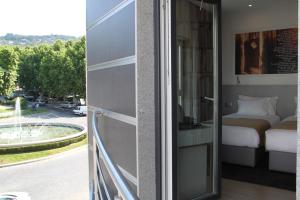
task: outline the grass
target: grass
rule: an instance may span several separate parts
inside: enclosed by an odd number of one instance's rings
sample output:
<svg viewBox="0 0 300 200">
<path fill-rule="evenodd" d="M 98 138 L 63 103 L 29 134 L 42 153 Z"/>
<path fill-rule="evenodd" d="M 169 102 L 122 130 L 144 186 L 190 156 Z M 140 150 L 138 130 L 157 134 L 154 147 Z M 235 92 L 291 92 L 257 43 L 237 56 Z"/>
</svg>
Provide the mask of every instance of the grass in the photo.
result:
<svg viewBox="0 0 300 200">
<path fill-rule="evenodd" d="M 44 108 L 38 108 L 35 110 L 30 109 L 32 108 L 28 108 L 24 110 L 21 110 L 21 115 L 23 116 L 35 114 L 41 113 L 45 113 L 48 112 L 48 109 Z M 13 117 L 14 112 L 13 114 L 14 109 L 7 109 L 9 108 L 3 109 L 5 108 L 4 106 L 0 106 L 0 119 L 2 118 L 6 118 Z M 1 114 L 1 113 L 3 113 L 2 117 Z M 5 114 L 6 113 L 8 114 Z"/>
<path fill-rule="evenodd" d="M 11 112 L 13 111 L 13 108 L 12 107 L 4 106 L 0 105 L 0 113 Z"/>
<path fill-rule="evenodd" d="M 33 109 L 29 108 L 25 110 L 23 110 L 22 109 L 21 114 L 22 116 L 26 115 L 30 115 L 35 114 L 48 112 L 48 109 L 44 108 L 38 108 L 35 110 L 31 110 Z"/>
<path fill-rule="evenodd" d="M 82 146 L 87 144 L 87 136 L 86 138 L 76 143 L 73 143 L 69 145 L 62 147 L 54 149 L 48 150 L 39 151 L 35 152 L 20 153 L 10 154 L 4 154 L 0 155 L 0 165 L 6 164 L 10 164 L 14 163 L 21 162 L 34 159 L 46 157 L 52 155 L 53 155 L 66 151 Z"/>
</svg>

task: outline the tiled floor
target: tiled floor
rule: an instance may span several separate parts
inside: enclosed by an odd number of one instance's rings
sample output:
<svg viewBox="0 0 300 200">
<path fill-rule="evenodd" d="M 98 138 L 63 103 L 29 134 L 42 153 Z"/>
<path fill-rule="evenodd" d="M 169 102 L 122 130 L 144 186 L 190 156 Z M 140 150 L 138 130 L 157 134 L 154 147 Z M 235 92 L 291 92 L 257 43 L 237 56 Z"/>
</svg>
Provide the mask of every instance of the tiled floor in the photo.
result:
<svg viewBox="0 0 300 200">
<path fill-rule="evenodd" d="M 221 200 L 295 200 L 296 198 L 296 193 L 294 192 L 289 191 L 270 187 L 252 184 L 244 182 L 240 182 L 226 179 L 222 179 L 222 196 Z"/>
</svg>

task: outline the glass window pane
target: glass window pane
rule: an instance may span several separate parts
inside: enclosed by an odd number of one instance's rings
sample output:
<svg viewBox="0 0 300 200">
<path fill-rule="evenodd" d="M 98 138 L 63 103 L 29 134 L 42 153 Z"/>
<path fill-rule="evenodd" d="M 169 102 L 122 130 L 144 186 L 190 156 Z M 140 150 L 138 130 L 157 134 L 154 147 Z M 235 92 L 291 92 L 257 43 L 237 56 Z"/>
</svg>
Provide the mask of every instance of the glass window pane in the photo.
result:
<svg viewBox="0 0 300 200">
<path fill-rule="evenodd" d="M 214 192 L 216 161 L 216 156 L 217 144 L 215 139 L 217 135 L 215 116 L 216 105 L 214 100 L 217 86 L 215 83 L 217 78 L 215 74 L 215 48 L 216 46 L 214 38 L 216 32 L 215 27 L 216 4 L 198 1 L 188 0 L 176 0 L 176 58 L 177 75 L 177 120 L 178 126 L 177 135 L 177 195 L 178 199 L 191 199 L 203 196 Z"/>
</svg>

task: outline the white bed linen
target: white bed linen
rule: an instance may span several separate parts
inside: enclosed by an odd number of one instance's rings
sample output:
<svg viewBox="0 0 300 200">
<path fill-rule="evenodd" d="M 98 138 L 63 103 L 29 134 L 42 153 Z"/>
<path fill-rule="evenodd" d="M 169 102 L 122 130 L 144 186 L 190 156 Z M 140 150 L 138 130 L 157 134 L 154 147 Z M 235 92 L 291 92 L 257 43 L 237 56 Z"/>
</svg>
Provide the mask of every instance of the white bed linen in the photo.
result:
<svg viewBox="0 0 300 200">
<path fill-rule="evenodd" d="M 266 133 L 266 150 L 269 151 L 276 151 L 292 153 L 296 153 L 297 151 L 297 131 L 295 130 L 271 129 L 273 130 L 268 130 Z M 297 119 L 295 116 L 291 116 L 287 118 L 282 121 L 297 121 Z"/>
<path fill-rule="evenodd" d="M 235 126 L 229 126 L 223 125 L 222 128 L 222 144 L 226 145 L 230 145 L 244 147 L 258 148 L 260 144 L 260 140 L 259 135 L 256 130 L 256 129 L 252 128 Z M 235 114 L 226 115 L 222 117 L 227 118 L 243 118 L 258 119 L 262 119 L 267 120 L 270 124 L 272 126 L 276 124 L 280 121 L 280 117 L 275 115 L 259 116 L 246 115 L 242 115 L 234 113 Z"/>
</svg>

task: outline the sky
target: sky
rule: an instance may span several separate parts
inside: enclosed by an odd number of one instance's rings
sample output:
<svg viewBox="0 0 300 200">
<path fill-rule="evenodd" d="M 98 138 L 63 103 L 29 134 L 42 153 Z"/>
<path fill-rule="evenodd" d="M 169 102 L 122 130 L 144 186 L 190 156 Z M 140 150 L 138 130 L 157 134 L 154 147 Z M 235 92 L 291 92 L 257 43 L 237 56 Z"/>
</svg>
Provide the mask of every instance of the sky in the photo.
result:
<svg viewBox="0 0 300 200">
<path fill-rule="evenodd" d="M 0 0 L 0 36 L 4 35 L 8 33 L 27 35 L 39 35 L 58 34 L 76 36 L 76 37 L 85 35 L 85 11 L 86 7 L 85 4 L 85 0 Z"/>
</svg>

